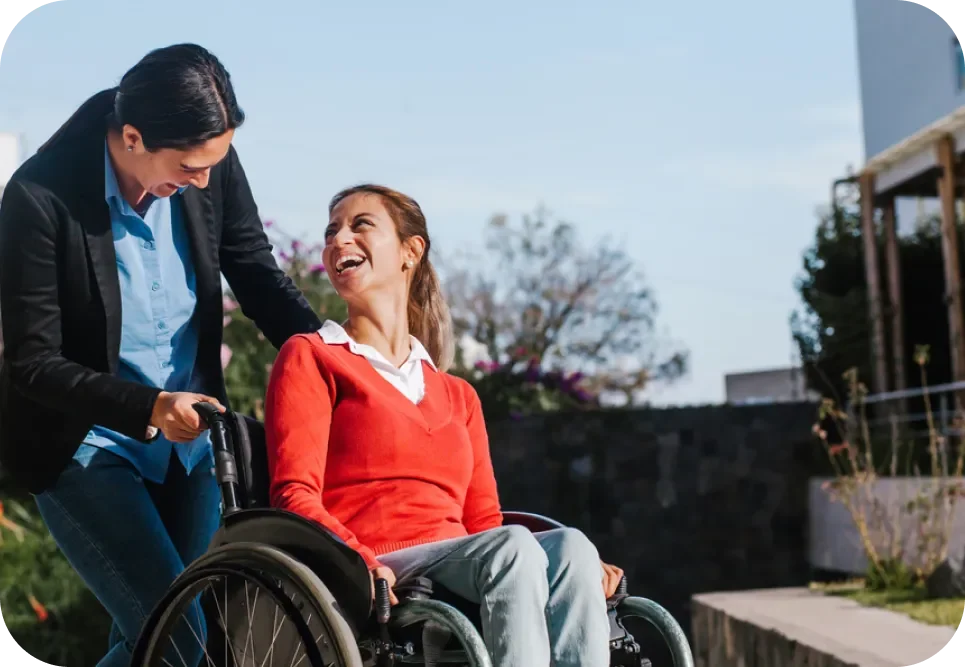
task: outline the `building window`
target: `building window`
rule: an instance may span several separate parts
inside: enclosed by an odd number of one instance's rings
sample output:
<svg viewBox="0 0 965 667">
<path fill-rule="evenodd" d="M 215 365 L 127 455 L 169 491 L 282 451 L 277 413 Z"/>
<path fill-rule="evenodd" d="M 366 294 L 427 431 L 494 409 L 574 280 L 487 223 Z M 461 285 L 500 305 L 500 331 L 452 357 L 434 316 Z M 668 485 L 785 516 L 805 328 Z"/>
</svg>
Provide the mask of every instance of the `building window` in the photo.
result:
<svg viewBox="0 0 965 667">
<path fill-rule="evenodd" d="M 953 39 L 953 48 L 955 63 L 956 81 L 958 90 L 960 91 L 965 90 L 965 53 L 963 53 L 963 49 L 957 37 Z"/>
</svg>

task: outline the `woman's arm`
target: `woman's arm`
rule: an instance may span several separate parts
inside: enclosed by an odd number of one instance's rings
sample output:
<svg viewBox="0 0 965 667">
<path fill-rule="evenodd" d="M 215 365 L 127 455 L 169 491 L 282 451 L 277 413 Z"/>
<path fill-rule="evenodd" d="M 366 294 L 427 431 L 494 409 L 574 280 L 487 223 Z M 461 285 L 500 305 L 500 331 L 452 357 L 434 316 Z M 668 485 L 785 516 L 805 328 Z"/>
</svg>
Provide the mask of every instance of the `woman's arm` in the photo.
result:
<svg viewBox="0 0 965 667">
<path fill-rule="evenodd" d="M 153 407 L 160 390 L 117 378 L 111 374 L 99 372 L 65 358 L 62 353 L 61 313 L 59 304 L 58 229 L 52 217 L 27 184 L 15 179 L 6 185 L 0 210 L 0 316 L 3 332 L 3 362 L 14 388 L 32 400 L 48 408 L 83 418 L 139 440 L 146 440 Z"/>
<path fill-rule="evenodd" d="M 463 509 L 463 523 L 469 533 L 474 534 L 503 525 L 503 520 L 491 458 L 488 437 L 479 398 L 474 389 L 467 383 L 468 418 L 467 425 L 474 455 L 474 468 Z"/>
<path fill-rule="evenodd" d="M 252 193 L 235 149 L 231 146 L 223 166 L 221 188 L 223 219 L 222 239 L 219 251 L 221 269 L 238 301 L 243 313 L 253 321 L 275 348 L 279 349 L 289 337 L 295 334 L 313 332 L 320 328 L 321 322 L 303 294 L 278 265 L 272 253 L 272 247 L 264 231 Z"/>
<path fill-rule="evenodd" d="M 333 533 L 361 555 L 370 569 L 380 565 L 373 551 L 360 543 L 354 534 L 325 509 L 322 501 L 333 403 L 332 394 L 309 339 L 299 336 L 291 339 L 283 345 L 273 366 L 266 397 L 265 414 L 271 505 L 317 522 Z"/>
</svg>

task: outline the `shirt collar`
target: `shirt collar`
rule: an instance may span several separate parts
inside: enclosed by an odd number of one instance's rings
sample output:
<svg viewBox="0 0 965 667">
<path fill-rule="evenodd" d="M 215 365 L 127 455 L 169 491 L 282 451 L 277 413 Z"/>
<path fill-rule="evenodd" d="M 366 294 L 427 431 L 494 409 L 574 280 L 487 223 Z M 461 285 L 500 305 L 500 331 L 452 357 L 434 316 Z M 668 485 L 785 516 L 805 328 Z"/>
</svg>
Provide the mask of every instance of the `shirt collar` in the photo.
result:
<svg viewBox="0 0 965 667">
<path fill-rule="evenodd" d="M 376 349 L 368 345 L 358 343 L 352 339 L 341 325 L 331 320 L 326 320 L 318 332 L 324 343 L 332 345 L 347 345 L 352 353 L 368 358 L 377 360 L 383 363 L 391 365 L 385 357 Z M 433 370 L 437 369 L 424 345 L 416 338 L 410 335 L 411 352 L 405 363 L 425 361 Z"/>
</svg>

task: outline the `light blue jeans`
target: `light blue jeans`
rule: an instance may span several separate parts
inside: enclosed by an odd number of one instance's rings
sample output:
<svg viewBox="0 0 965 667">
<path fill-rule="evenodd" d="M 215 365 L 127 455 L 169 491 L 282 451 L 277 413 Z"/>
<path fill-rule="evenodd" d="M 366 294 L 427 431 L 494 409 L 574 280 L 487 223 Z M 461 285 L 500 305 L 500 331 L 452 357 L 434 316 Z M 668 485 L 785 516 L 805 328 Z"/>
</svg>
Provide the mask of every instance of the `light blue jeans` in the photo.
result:
<svg viewBox="0 0 965 667">
<path fill-rule="evenodd" d="M 399 580 L 415 576 L 427 577 L 462 597 L 480 604 L 483 637 L 495 667 L 608 667 L 610 663 L 609 648 L 609 631 L 602 569 L 597 549 L 582 532 L 569 527 L 535 534 L 520 526 L 504 526 L 468 537 L 452 539 L 396 551 L 379 557 L 382 564 L 392 569 Z"/>
</svg>

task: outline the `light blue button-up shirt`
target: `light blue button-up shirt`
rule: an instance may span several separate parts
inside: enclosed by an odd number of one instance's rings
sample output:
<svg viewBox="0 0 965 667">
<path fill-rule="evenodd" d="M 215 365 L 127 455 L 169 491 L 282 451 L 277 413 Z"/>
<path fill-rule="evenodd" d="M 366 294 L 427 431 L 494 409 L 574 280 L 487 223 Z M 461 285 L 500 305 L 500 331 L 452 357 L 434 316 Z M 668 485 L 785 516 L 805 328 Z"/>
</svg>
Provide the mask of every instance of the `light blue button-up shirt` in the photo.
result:
<svg viewBox="0 0 965 667">
<path fill-rule="evenodd" d="M 154 198 L 141 215 L 122 197 L 108 151 L 105 146 L 105 198 L 109 206 L 121 295 L 122 327 L 118 375 L 122 378 L 168 391 L 203 391 L 193 382 L 198 339 L 195 317 L 195 274 L 180 204 L 180 194 L 165 198 Z M 173 447 L 188 473 L 210 453 L 210 441 L 207 431 L 190 443 L 176 444 L 160 436 L 153 442 L 145 443 L 100 426 L 94 426 L 74 457 L 85 466 L 98 448 L 107 449 L 131 462 L 143 478 L 158 483 L 164 482 Z"/>
</svg>

